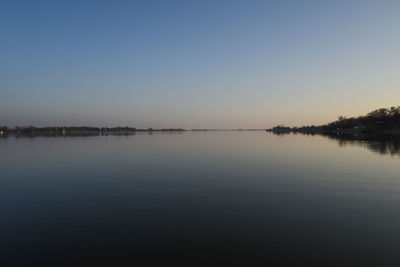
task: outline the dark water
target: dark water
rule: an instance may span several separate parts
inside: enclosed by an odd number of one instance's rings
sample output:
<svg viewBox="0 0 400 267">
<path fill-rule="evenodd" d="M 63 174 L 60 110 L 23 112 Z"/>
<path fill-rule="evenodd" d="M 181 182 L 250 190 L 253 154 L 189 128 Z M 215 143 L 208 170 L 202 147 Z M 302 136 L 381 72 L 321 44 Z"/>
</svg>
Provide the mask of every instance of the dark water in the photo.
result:
<svg viewBox="0 0 400 267">
<path fill-rule="evenodd" d="M 30 138 L 0 138 L 0 266 L 218 266 L 312 266 L 400 266 L 400 169 L 399 142 L 394 139 L 353 138 L 295 135 L 278 136 L 263 132 L 187 132 L 170 134 L 137 134 L 133 136 Z"/>
</svg>

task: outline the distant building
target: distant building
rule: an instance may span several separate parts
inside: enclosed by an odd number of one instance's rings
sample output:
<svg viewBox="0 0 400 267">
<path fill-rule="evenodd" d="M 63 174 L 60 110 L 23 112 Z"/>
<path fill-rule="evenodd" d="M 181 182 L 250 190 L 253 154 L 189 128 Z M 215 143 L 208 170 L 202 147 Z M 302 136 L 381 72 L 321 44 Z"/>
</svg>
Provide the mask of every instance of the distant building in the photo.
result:
<svg viewBox="0 0 400 267">
<path fill-rule="evenodd" d="M 354 129 L 365 129 L 366 127 L 365 126 L 360 124 L 361 125 L 354 126 Z"/>
</svg>

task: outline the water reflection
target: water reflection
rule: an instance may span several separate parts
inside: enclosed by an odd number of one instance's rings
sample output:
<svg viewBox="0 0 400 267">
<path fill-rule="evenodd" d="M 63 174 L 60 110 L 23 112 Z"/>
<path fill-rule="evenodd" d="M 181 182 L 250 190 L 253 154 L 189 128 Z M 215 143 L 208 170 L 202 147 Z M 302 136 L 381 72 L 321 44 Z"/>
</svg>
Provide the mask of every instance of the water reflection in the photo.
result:
<svg viewBox="0 0 400 267">
<path fill-rule="evenodd" d="M 363 147 L 373 152 L 383 155 L 400 156 L 400 133 L 375 133 L 363 134 L 364 133 L 351 134 L 322 133 L 317 134 L 315 133 L 308 133 L 304 135 L 318 135 L 326 137 L 331 140 L 337 141 L 340 147 L 343 147 L 351 145 Z M 284 136 L 290 134 L 304 134 L 302 133 L 278 132 L 273 134 L 280 136 Z"/>
<path fill-rule="evenodd" d="M 329 139 L 338 141 L 340 147 L 351 145 L 355 145 L 366 148 L 371 151 L 383 155 L 400 156 L 400 135 L 396 134 L 343 134 L 339 135 L 329 134 L 331 135 L 326 135 Z"/>
<path fill-rule="evenodd" d="M 246 266 L 397 266 L 400 259 L 397 250 L 400 246 L 400 215 L 397 210 L 400 205 L 400 168 L 397 158 L 381 157 L 357 146 L 374 147 L 379 151 L 400 151 L 392 145 L 398 139 L 386 136 L 377 139 L 370 136 L 306 136 L 301 134 L 278 136 L 255 131 L 207 132 L 188 132 L 183 133 L 161 132 L 135 134 L 130 137 L 111 136 L 106 138 L 94 137 L 15 138 L 14 135 L 0 140 L 0 167 L 1 171 L 0 188 L 0 245 L 1 249 L 0 266 Z M 342 150 L 338 145 L 356 144 Z"/>
</svg>

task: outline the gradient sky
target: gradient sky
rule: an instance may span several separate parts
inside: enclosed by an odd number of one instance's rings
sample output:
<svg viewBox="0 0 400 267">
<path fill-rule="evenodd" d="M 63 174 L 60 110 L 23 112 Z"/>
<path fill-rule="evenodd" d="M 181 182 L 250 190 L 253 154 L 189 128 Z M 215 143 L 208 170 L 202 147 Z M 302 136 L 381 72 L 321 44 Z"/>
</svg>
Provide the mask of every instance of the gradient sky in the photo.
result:
<svg viewBox="0 0 400 267">
<path fill-rule="evenodd" d="M 264 128 L 280 123 L 289 125 L 320 124 L 336 119 L 338 115 L 360 115 L 377 108 L 400 105 L 400 1 L 368 0 L 324 1 L 150 1 L 2 1 L 0 6 L 0 125 L 79 125 L 155 127 Z"/>
</svg>

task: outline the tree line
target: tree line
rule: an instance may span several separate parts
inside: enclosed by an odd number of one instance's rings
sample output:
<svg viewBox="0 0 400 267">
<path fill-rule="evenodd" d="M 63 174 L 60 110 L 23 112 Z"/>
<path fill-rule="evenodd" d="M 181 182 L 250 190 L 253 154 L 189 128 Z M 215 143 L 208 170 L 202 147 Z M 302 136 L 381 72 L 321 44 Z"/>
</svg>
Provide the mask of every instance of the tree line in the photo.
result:
<svg viewBox="0 0 400 267">
<path fill-rule="evenodd" d="M 17 126 L 13 128 L 9 128 L 5 126 L 0 126 L 0 135 L 4 136 L 9 134 L 18 135 L 25 135 L 30 136 L 41 135 L 52 136 L 75 135 L 96 135 L 119 134 L 132 134 L 138 132 L 155 132 L 157 131 L 161 132 L 174 131 L 184 131 L 184 129 L 178 128 L 155 129 L 151 128 L 143 129 L 138 129 L 134 127 L 101 127 L 79 126 L 45 127 L 23 126 Z"/>
<path fill-rule="evenodd" d="M 371 112 L 363 116 L 353 117 L 347 118 L 343 116 L 339 116 L 337 120 L 323 125 L 318 126 L 310 125 L 312 126 L 292 127 L 288 127 L 283 125 L 279 125 L 267 130 L 278 133 L 293 132 L 313 132 L 317 133 L 321 132 L 344 131 L 365 131 L 363 132 L 372 131 L 387 131 L 400 130 L 400 106 L 396 107 L 378 109 Z"/>
</svg>

